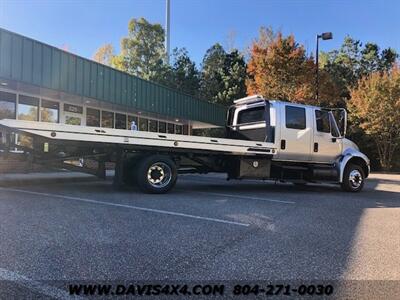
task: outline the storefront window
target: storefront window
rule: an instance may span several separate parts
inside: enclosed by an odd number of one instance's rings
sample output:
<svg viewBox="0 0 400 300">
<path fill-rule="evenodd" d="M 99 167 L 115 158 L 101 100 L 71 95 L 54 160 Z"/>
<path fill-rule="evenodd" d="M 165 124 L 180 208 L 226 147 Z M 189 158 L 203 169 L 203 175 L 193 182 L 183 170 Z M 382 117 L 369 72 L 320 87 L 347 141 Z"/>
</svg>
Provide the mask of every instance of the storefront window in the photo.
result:
<svg viewBox="0 0 400 300">
<path fill-rule="evenodd" d="M 3 92 L 0 91 L 0 119 L 15 119 L 16 115 L 16 95 L 11 93 Z"/>
<path fill-rule="evenodd" d="M 184 125 L 183 128 L 183 134 L 185 135 L 189 135 L 189 126 L 188 125 Z"/>
<path fill-rule="evenodd" d="M 183 134 L 183 126 L 181 125 L 176 125 L 175 130 L 176 130 L 176 134 Z"/>
<path fill-rule="evenodd" d="M 39 104 L 39 100 L 38 98 L 27 96 L 21 95 L 19 96 L 18 107 L 18 119 L 21 120 L 34 121 L 38 121 Z"/>
<path fill-rule="evenodd" d="M 174 134 L 175 132 L 174 124 L 170 123 L 168 123 L 167 126 L 167 133 Z"/>
<path fill-rule="evenodd" d="M 59 103 L 42 99 L 41 108 L 41 121 L 44 122 L 58 123 L 59 121 Z"/>
<path fill-rule="evenodd" d="M 100 111 L 95 109 L 89 108 L 87 108 L 86 111 L 86 125 L 89 126 L 96 127 L 100 127 Z"/>
<path fill-rule="evenodd" d="M 166 122 L 161 122 L 160 120 L 159 125 L 159 132 L 162 133 L 166 133 Z"/>
<path fill-rule="evenodd" d="M 149 131 L 152 132 L 158 132 L 158 121 L 154 120 L 149 120 Z"/>
<path fill-rule="evenodd" d="M 83 114 L 83 108 L 82 106 L 78 106 L 69 104 L 64 104 L 64 112 L 67 112 L 79 114 Z"/>
<path fill-rule="evenodd" d="M 144 118 L 140 118 L 139 123 L 139 130 L 142 131 L 148 131 L 148 120 Z"/>
<path fill-rule="evenodd" d="M 114 126 L 114 113 L 112 112 L 106 111 L 102 111 L 102 119 L 101 126 L 105 128 L 113 128 Z"/>
<path fill-rule="evenodd" d="M 127 129 L 127 124 L 126 119 L 127 119 L 125 114 L 122 114 L 116 113 L 115 117 L 116 119 L 115 124 L 115 128 L 118 129 Z"/>
<path fill-rule="evenodd" d="M 76 125 L 80 126 L 81 124 L 81 120 L 83 120 L 79 117 L 71 116 L 66 116 L 65 119 L 65 124 L 70 125 Z"/>
<path fill-rule="evenodd" d="M 82 125 L 83 113 L 83 108 L 84 107 L 70 104 L 64 104 L 64 114 L 65 124 L 72 125 Z M 98 113 L 99 116 L 99 111 L 93 110 L 94 111 Z"/>
</svg>

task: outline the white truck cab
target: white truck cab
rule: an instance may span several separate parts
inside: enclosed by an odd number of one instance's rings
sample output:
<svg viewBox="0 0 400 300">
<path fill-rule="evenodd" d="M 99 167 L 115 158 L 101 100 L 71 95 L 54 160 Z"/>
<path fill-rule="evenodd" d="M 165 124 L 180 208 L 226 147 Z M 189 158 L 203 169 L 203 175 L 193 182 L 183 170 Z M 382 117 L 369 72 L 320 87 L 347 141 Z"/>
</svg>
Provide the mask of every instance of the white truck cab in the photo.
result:
<svg viewBox="0 0 400 300">
<path fill-rule="evenodd" d="M 285 180 L 295 180 L 304 181 L 327 180 L 341 183 L 344 190 L 357 191 L 362 189 L 365 179 L 369 174 L 369 159 L 360 151 L 356 144 L 345 138 L 347 122 L 347 113 L 345 109 L 330 109 L 306 105 L 273 100 L 266 100 L 262 96 L 256 95 L 234 101 L 234 105 L 229 109 L 227 117 L 227 130 L 229 138 L 254 140 L 273 143 L 278 152 L 272 158 L 273 162 L 272 166 L 279 165 L 278 169 L 279 175 L 271 172 L 273 177 Z"/>
</svg>

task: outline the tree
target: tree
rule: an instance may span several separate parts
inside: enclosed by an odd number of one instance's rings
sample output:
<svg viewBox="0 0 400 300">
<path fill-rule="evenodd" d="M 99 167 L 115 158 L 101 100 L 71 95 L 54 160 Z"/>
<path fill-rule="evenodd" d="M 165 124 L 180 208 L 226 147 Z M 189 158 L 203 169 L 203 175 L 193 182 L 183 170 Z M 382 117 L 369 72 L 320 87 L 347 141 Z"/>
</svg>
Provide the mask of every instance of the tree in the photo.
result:
<svg viewBox="0 0 400 300">
<path fill-rule="evenodd" d="M 361 45 L 360 41 L 352 39 L 351 37 L 347 36 L 344 41 L 340 49 L 329 52 L 325 55 L 323 55 L 323 61 L 326 57 L 326 61 L 323 65 L 323 70 L 327 72 L 331 75 L 333 79 L 339 87 L 340 91 L 341 98 L 350 99 L 349 88 L 354 87 L 357 82 L 359 78 L 360 71 L 360 64 L 361 56 L 360 51 Z"/>
<path fill-rule="evenodd" d="M 165 63 L 164 30 L 160 24 L 152 24 L 143 18 L 138 19 L 131 19 L 128 26 L 128 36 L 121 40 L 121 54 L 114 59 L 113 62 L 116 67 L 121 70 L 140 77 L 144 79 L 155 81 L 161 83 L 165 83 L 168 67 Z"/>
<path fill-rule="evenodd" d="M 171 73 L 169 77 L 169 85 L 177 89 L 187 93 L 194 96 L 198 94 L 199 86 L 200 84 L 199 73 L 194 62 L 190 58 L 188 52 L 185 48 L 180 49 L 174 48 L 172 56 L 172 60 Z"/>
<path fill-rule="evenodd" d="M 194 62 L 192 62 L 186 49 L 174 49 L 172 57 L 172 65 L 166 64 L 166 55 L 164 45 L 164 30 L 160 24 L 152 24 L 143 18 L 139 19 L 131 19 L 128 26 L 128 35 L 121 40 L 121 51 L 119 55 L 115 55 L 112 46 L 108 44 L 100 48 L 95 55 L 95 60 L 102 63 L 106 63 L 115 68 L 133 75 L 171 87 L 185 92 L 192 95 L 197 95 L 199 87 L 199 74 Z"/>
<path fill-rule="evenodd" d="M 108 66 L 112 66 L 112 64 L 115 54 L 113 46 L 110 44 L 105 44 L 99 48 L 93 56 L 93 60 L 97 62 Z"/>
<path fill-rule="evenodd" d="M 321 53 L 321 62 L 320 67 L 329 74 L 335 83 L 339 87 L 341 97 L 346 100 L 350 98 L 350 90 L 356 86 L 361 78 L 375 72 L 385 72 L 391 69 L 397 57 L 397 53 L 393 49 L 388 48 L 381 51 L 376 43 L 367 43 L 363 46 L 361 42 L 350 37 L 351 36 L 346 36 L 339 50 L 334 50 L 327 53 Z"/>
<path fill-rule="evenodd" d="M 394 49 L 388 48 L 381 51 L 377 44 L 373 43 L 366 43 L 364 47 L 361 52 L 360 69 L 360 77 L 367 76 L 372 73 L 377 72 L 386 72 L 390 70 L 393 66 L 397 57 L 397 54 Z"/>
<path fill-rule="evenodd" d="M 354 122 L 358 124 L 361 129 L 374 140 L 378 151 L 379 159 L 381 165 L 384 170 L 389 170 L 392 165 L 393 155 L 400 145 L 400 71 L 398 66 L 394 66 L 391 70 L 383 72 L 377 71 L 359 80 L 357 86 L 351 89 L 351 99 L 348 106 Z"/>
<path fill-rule="evenodd" d="M 245 82 L 246 76 L 246 64 L 243 56 L 237 51 L 239 50 L 233 49 L 230 53 L 226 54 L 224 63 L 224 67 L 223 71 L 221 75 L 222 83 L 222 89 L 217 93 L 216 98 L 218 103 L 225 105 L 231 105 L 233 100 L 241 98 L 246 96 L 246 86 Z"/>
<path fill-rule="evenodd" d="M 267 98 L 312 104 L 316 104 L 315 97 L 315 64 L 313 58 L 308 56 L 303 46 L 297 43 L 293 35 L 284 37 L 281 32 L 275 33 L 270 29 L 261 28 L 259 39 L 254 41 L 251 47 L 250 59 L 248 64 L 247 71 L 249 77 L 247 81 L 247 94 L 260 94 Z M 326 72 L 320 71 L 320 86 L 321 104 L 328 105 L 335 105 L 338 100 L 337 89 L 334 83 L 330 80 L 330 76 Z"/>
<path fill-rule="evenodd" d="M 202 65 L 201 76 L 200 93 L 201 97 L 209 101 L 225 105 L 230 105 L 233 100 L 246 96 L 246 88 L 245 84 L 246 72 L 246 64 L 243 55 L 239 53 L 239 51 L 235 49 L 228 54 L 221 45 L 217 43 L 208 49 L 203 59 Z"/>
<path fill-rule="evenodd" d="M 261 26 L 263 27 L 260 27 L 258 39 L 257 39 L 253 42 L 256 42 L 259 47 L 263 48 L 267 48 L 277 37 L 279 33 L 279 31 L 277 32 L 274 31 L 272 27 L 267 27 Z"/>
<path fill-rule="evenodd" d="M 202 62 L 201 79 L 201 84 L 200 91 L 201 97 L 209 101 L 214 102 L 218 101 L 217 100 L 216 96 L 220 90 L 221 91 L 223 87 L 221 75 L 221 70 L 223 70 L 226 53 L 222 46 L 218 43 L 211 47 L 207 50 Z"/>
</svg>

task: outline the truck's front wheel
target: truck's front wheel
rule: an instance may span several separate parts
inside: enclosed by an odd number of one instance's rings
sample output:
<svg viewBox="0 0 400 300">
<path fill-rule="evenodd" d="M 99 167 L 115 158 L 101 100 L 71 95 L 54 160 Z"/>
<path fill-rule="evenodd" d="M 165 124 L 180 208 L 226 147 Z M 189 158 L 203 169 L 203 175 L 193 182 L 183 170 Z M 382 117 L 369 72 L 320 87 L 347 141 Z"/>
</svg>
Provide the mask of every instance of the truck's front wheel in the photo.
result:
<svg viewBox="0 0 400 300">
<path fill-rule="evenodd" d="M 177 179 L 177 169 L 175 164 L 173 160 L 166 156 L 158 155 L 154 155 L 144 158 L 139 164 L 136 173 L 136 181 L 139 188 L 143 191 L 149 193 L 154 193 L 159 194 L 167 192 L 174 187 Z"/>
<path fill-rule="evenodd" d="M 344 191 L 353 192 L 357 192 L 361 191 L 364 185 L 365 175 L 363 170 L 361 166 L 354 164 L 349 164 L 345 169 L 343 176 L 343 182 L 342 180 L 341 186 Z"/>
</svg>

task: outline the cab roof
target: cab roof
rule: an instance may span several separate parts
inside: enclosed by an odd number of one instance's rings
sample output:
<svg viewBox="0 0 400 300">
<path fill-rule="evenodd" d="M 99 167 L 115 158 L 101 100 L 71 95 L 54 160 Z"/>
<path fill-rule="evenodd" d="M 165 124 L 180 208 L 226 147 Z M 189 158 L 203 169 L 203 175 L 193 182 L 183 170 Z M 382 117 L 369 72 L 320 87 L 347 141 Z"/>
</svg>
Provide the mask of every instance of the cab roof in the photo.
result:
<svg viewBox="0 0 400 300">
<path fill-rule="evenodd" d="M 233 101 L 235 106 L 242 105 L 253 104 L 262 102 L 267 101 L 274 103 L 288 103 L 299 106 L 304 107 L 314 108 L 325 109 L 330 109 L 328 108 L 324 108 L 316 106 L 303 104 L 299 103 L 294 103 L 286 101 L 270 99 L 266 99 L 261 95 L 254 95 L 250 96 L 238 99 Z"/>
</svg>

